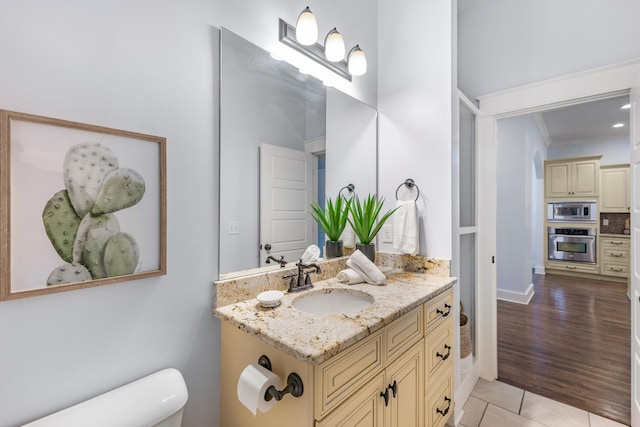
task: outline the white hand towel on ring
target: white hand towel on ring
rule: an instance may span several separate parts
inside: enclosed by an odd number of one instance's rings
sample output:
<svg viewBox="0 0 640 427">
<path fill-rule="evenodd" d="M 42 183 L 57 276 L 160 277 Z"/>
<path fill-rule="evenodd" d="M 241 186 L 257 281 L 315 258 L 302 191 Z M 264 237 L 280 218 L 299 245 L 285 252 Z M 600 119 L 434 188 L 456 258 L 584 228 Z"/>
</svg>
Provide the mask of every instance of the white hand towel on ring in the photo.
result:
<svg viewBox="0 0 640 427">
<path fill-rule="evenodd" d="M 393 214 L 393 246 L 398 252 L 412 255 L 416 255 L 419 251 L 419 229 L 417 204 L 414 200 L 404 201 L 398 200 L 396 204 L 398 208 Z"/>
</svg>

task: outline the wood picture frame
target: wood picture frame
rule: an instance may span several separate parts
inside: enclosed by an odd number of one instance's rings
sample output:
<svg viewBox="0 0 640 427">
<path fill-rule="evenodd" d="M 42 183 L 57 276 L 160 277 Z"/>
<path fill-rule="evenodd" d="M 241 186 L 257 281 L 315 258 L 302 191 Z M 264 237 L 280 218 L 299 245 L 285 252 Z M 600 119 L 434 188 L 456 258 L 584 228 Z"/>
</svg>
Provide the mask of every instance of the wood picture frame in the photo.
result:
<svg viewBox="0 0 640 427">
<path fill-rule="evenodd" d="M 9 300 L 157 276 L 166 274 L 166 138 L 6 110 L 0 110 L 0 300 Z"/>
</svg>

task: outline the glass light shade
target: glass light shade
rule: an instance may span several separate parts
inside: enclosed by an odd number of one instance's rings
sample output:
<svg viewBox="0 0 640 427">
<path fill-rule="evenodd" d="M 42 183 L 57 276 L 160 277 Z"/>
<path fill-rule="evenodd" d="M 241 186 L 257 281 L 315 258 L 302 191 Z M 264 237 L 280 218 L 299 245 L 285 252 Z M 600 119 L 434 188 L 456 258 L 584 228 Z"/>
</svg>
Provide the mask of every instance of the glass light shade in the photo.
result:
<svg viewBox="0 0 640 427">
<path fill-rule="evenodd" d="M 316 19 L 314 15 L 307 6 L 299 15 L 296 25 L 296 40 L 303 45 L 312 45 L 316 43 L 318 35 L 318 28 Z"/>
<path fill-rule="evenodd" d="M 342 36 L 337 30 L 336 28 L 333 28 L 327 35 L 325 39 L 324 48 L 324 54 L 326 59 L 332 62 L 338 62 L 343 60 L 345 56 L 345 47 L 344 40 Z"/>
<path fill-rule="evenodd" d="M 348 58 L 348 70 L 351 75 L 356 76 L 360 76 L 365 74 L 367 70 L 367 66 L 366 57 L 363 51 L 362 51 L 357 44 L 355 47 L 350 50 Z"/>
</svg>

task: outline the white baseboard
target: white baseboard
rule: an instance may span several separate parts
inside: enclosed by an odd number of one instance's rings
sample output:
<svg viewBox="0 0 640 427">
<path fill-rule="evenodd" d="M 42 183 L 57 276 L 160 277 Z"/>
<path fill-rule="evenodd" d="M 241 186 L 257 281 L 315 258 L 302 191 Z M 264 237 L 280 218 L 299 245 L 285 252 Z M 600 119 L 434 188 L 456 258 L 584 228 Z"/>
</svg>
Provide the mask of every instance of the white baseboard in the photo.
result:
<svg viewBox="0 0 640 427">
<path fill-rule="evenodd" d="M 497 299 L 505 301 L 518 303 L 527 305 L 530 301 L 534 294 L 534 285 L 530 284 L 525 293 L 522 293 L 505 290 L 497 289 Z"/>
<path fill-rule="evenodd" d="M 546 273 L 545 267 L 543 266 L 535 266 L 534 269 L 534 274 L 538 274 L 545 275 Z"/>
</svg>

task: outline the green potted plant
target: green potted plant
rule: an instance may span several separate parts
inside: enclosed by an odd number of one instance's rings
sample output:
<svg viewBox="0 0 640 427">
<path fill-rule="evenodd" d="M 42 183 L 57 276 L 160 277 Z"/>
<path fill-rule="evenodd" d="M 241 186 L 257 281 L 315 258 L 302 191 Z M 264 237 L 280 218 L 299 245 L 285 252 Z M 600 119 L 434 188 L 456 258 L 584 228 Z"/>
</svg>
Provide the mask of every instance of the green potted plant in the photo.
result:
<svg viewBox="0 0 640 427">
<path fill-rule="evenodd" d="M 379 198 L 375 195 L 369 194 L 362 202 L 357 195 L 351 199 L 348 207 L 351 215 L 348 220 L 360 242 L 355 247 L 362 252 L 373 262 L 375 259 L 375 243 L 372 242 L 376 235 L 389 217 L 397 210 L 397 207 L 388 211 L 379 218 L 378 217 L 383 206 L 384 202 L 384 198 Z"/>
<path fill-rule="evenodd" d="M 347 199 L 339 193 L 334 202 L 329 198 L 327 199 L 326 208 L 322 208 L 317 201 L 312 201 L 311 208 L 313 211 L 312 216 L 319 225 L 324 231 L 328 239 L 325 244 L 325 258 L 332 258 L 339 257 L 344 255 L 344 249 L 342 240 L 340 240 L 342 234 L 346 226 L 348 218 L 349 208 L 351 201 Z"/>
</svg>

